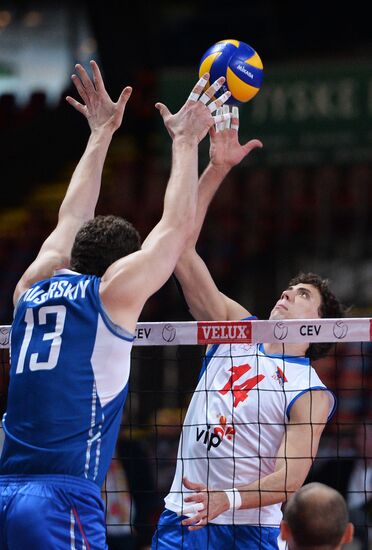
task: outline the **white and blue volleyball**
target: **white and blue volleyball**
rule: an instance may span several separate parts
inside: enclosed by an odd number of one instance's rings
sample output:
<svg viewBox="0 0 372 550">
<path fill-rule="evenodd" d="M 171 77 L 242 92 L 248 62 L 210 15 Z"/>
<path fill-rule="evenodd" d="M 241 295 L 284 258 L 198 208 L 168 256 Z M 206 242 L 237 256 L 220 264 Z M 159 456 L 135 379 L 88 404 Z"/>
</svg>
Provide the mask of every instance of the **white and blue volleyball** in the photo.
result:
<svg viewBox="0 0 372 550">
<path fill-rule="evenodd" d="M 224 76 L 226 80 L 222 88 L 216 94 L 217 97 L 228 90 L 232 93 L 226 103 L 238 106 L 249 101 L 257 94 L 261 87 L 263 79 L 263 65 L 260 57 L 256 51 L 250 46 L 244 42 L 233 39 L 226 39 L 218 42 L 209 48 L 202 57 L 199 66 L 199 78 L 207 71 L 210 75 L 210 83 L 214 82 L 218 77 Z"/>
</svg>

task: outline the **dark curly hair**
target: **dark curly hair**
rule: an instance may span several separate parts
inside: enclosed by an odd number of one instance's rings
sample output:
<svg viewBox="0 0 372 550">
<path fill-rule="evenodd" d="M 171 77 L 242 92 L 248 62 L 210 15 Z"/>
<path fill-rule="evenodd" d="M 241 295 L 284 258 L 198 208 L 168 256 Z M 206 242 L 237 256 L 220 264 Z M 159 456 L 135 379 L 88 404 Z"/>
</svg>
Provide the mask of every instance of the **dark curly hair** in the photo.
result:
<svg viewBox="0 0 372 550">
<path fill-rule="evenodd" d="M 329 287 L 329 279 L 323 279 L 317 274 L 310 272 L 306 273 L 301 272 L 289 281 L 288 288 L 300 284 L 310 284 L 319 290 L 321 297 L 321 302 L 318 313 L 321 318 L 339 318 L 344 316 L 346 311 L 345 306 L 340 303 L 340 302 L 331 291 Z M 332 345 L 331 343 L 311 343 L 307 349 L 306 356 L 314 360 L 325 356 Z"/>
<path fill-rule="evenodd" d="M 71 269 L 83 274 L 90 274 L 102 276 L 109 266 L 117 260 L 140 249 L 141 243 L 139 233 L 130 222 L 120 217 L 112 215 L 99 215 L 84 224 L 77 233 L 71 252 Z"/>
</svg>

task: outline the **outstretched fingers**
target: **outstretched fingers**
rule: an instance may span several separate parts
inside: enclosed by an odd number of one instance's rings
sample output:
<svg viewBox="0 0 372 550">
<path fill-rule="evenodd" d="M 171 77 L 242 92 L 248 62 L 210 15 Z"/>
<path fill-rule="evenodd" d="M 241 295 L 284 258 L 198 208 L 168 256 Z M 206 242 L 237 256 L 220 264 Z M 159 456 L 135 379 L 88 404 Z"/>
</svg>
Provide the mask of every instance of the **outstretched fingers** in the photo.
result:
<svg viewBox="0 0 372 550">
<path fill-rule="evenodd" d="M 81 64 L 76 64 L 75 67 L 77 74 L 72 74 L 71 79 L 74 84 L 76 89 L 85 105 L 81 104 L 69 96 L 66 99 L 75 109 L 84 114 L 86 110 L 86 107 L 90 107 L 90 95 L 95 89 L 92 82 L 89 77 L 87 72 Z"/>
<path fill-rule="evenodd" d="M 244 150 L 246 155 L 256 148 L 261 148 L 263 147 L 263 143 L 259 140 L 257 139 L 253 139 L 249 141 L 244 145 L 242 146 Z"/>
<path fill-rule="evenodd" d="M 171 116 L 171 114 L 169 110 L 163 103 L 158 102 L 155 104 L 155 108 L 159 110 L 161 117 L 162 115 L 163 120 L 170 116 Z"/>
<path fill-rule="evenodd" d="M 95 89 L 99 92 L 104 92 L 105 88 L 101 72 L 99 68 L 97 63 L 93 60 L 90 60 L 90 65 L 92 69 L 93 81 Z"/>
<path fill-rule="evenodd" d="M 74 108 L 79 112 L 84 115 L 85 115 L 86 109 L 85 105 L 83 105 L 76 100 L 72 97 L 70 96 L 66 96 L 66 101 Z"/>
<path fill-rule="evenodd" d="M 74 74 L 71 74 L 71 79 L 76 89 L 84 103 L 85 104 L 89 103 L 89 98 L 83 85 L 78 75 Z"/>
<path fill-rule="evenodd" d="M 229 109 L 229 105 L 223 105 L 223 107 L 218 108 L 216 111 L 216 115 L 214 115 L 215 128 L 212 133 L 215 132 L 220 132 L 226 129 L 229 129 L 231 125 L 231 120 L 232 114 Z"/>
<path fill-rule="evenodd" d="M 214 82 L 212 84 L 203 94 L 200 98 L 200 101 L 206 105 L 207 105 L 210 100 L 212 100 L 215 94 L 222 86 L 225 81 L 225 77 L 220 77 Z"/>
<path fill-rule="evenodd" d="M 210 111 L 212 114 L 219 108 L 224 105 L 224 103 L 228 100 L 231 95 L 231 91 L 227 91 L 213 101 L 210 102 L 207 106 Z"/>
<path fill-rule="evenodd" d="M 239 110 L 237 106 L 233 106 L 232 109 L 231 130 L 232 129 L 238 131 L 239 129 Z"/>
<path fill-rule="evenodd" d="M 189 101 L 195 102 L 199 100 L 202 93 L 209 79 L 209 73 L 205 73 L 198 81 L 194 87 L 193 88 L 188 98 L 188 102 Z"/>
<path fill-rule="evenodd" d="M 82 65 L 78 63 L 75 67 L 79 75 L 82 84 L 84 88 L 88 94 L 92 93 L 95 89 L 93 83 L 86 70 Z"/>
<path fill-rule="evenodd" d="M 125 109 L 126 104 L 128 101 L 132 93 L 133 89 L 131 86 L 126 86 L 123 90 L 120 95 L 117 103 L 119 107 L 123 110 Z"/>
<path fill-rule="evenodd" d="M 188 101 L 194 102 L 199 101 L 208 107 L 208 108 L 212 114 L 218 109 L 228 100 L 231 95 L 230 91 L 227 91 L 223 94 L 215 99 L 215 94 L 220 90 L 223 85 L 225 81 L 224 76 L 219 78 L 214 82 L 206 89 L 205 88 L 208 82 L 209 77 L 209 73 L 205 73 L 199 80 L 192 90 L 189 96 Z"/>
<path fill-rule="evenodd" d="M 90 60 L 90 65 L 92 69 L 92 80 L 89 76 L 85 68 L 79 63 L 75 64 L 76 74 L 71 75 L 71 78 L 79 94 L 85 105 L 89 108 L 91 99 L 95 92 L 102 93 L 106 92 L 101 73 L 97 64 L 94 60 Z M 83 111 L 77 108 L 77 106 L 69 101 L 75 108 L 81 112 Z"/>
</svg>

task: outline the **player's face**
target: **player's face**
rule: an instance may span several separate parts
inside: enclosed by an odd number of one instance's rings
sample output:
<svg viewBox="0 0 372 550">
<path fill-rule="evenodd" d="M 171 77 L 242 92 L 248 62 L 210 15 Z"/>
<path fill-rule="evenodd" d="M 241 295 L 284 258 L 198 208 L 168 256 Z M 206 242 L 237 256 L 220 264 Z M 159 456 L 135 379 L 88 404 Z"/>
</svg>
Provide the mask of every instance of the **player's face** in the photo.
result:
<svg viewBox="0 0 372 550">
<path fill-rule="evenodd" d="M 306 284 L 302 283 L 291 287 L 284 291 L 271 312 L 270 319 L 306 319 L 319 318 L 319 310 L 321 303 L 321 296 L 319 290 L 311 284 Z"/>
</svg>

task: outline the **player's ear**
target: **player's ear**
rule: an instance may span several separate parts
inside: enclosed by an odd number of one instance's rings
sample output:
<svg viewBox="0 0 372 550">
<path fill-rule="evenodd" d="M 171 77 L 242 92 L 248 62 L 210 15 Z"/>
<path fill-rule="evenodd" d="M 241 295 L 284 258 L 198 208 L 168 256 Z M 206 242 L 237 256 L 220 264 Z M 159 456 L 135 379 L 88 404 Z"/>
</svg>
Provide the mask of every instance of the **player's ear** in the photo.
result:
<svg viewBox="0 0 372 550">
<path fill-rule="evenodd" d="M 350 543 L 353 539 L 354 531 L 354 526 L 352 523 L 348 523 L 345 532 L 341 541 L 341 544 L 346 544 Z"/>
<path fill-rule="evenodd" d="M 282 520 L 280 524 L 280 529 L 281 537 L 283 541 L 287 541 L 289 539 L 290 531 L 287 522 L 284 520 Z"/>
</svg>

